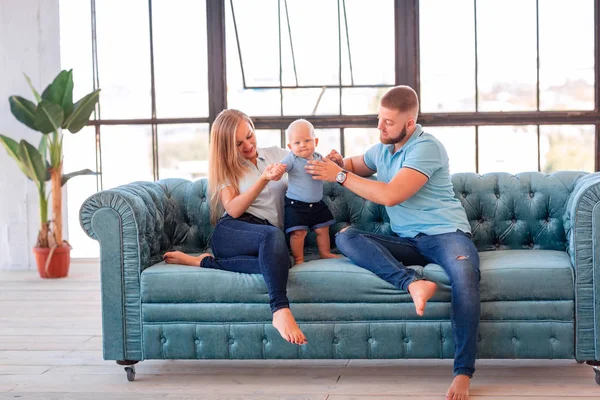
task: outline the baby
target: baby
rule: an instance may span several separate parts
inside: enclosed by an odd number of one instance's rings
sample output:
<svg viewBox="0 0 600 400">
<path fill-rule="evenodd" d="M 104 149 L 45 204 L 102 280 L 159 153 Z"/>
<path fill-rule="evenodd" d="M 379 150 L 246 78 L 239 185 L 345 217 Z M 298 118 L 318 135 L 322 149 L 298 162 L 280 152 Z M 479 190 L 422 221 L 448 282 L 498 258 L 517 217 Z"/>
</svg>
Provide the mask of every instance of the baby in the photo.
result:
<svg viewBox="0 0 600 400">
<path fill-rule="evenodd" d="M 287 130 L 288 147 L 291 151 L 280 163 L 285 164 L 288 174 L 288 187 L 285 198 L 284 219 L 285 234 L 290 234 L 290 245 L 296 265 L 304 262 L 304 241 L 309 229 L 314 230 L 317 236 L 316 240 L 319 252 L 321 258 L 336 258 L 341 256 L 331 253 L 330 247 L 329 226 L 337 222 L 323 200 L 323 181 L 313 179 L 305 170 L 308 160 L 320 160 L 324 158 L 314 150 L 318 143 L 318 138 L 315 137 L 313 124 L 303 119 L 299 119 L 291 123 Z"/>
</svg>

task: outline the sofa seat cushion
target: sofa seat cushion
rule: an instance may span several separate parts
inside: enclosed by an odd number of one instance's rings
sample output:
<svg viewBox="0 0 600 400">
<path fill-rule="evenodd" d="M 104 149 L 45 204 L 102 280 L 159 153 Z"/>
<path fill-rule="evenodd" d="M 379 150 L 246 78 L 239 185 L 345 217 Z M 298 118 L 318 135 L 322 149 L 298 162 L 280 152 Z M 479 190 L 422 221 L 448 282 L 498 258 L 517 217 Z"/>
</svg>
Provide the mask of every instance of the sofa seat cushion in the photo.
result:
<svg viewBox="0 0 600 400">
<path fill-rule="evenodd" d="M 568 253 L 562 251 L 544 250 L 498 250 L 479 253 L 481 278 L 480 285 L 481 301 L 514 301 L 535 300 L 539 301 L 552 300 L 574 300 L 574 273 Z M 449 278 L 438 264 L 429 264 L 424 269 L 424 276 L 438 284 L 439 289 L 449 290 Z"/>
<path fill-rule="evenodd" d="M 481 301 L 568 300 L 573 300 L 573 272 L 567 252 L 541 250 L 506 250 L 480 253 L 481 263 Z M 185 266 L 160 263 L 144 270 L 141 276 L 142 303 L 268 303 L 267 289 L 262 276 Z M 355 265 L 346 258 L 309 261 L 290 270 L 287 296 L 294 303 L 402 303 L 411 302 L 411 298 L 406 292 L 398 290 L 369 271 Z M 430 264 L 424 267 L 417 266 L 411 267 L 421 271 L 427 279 L 438 283 L 438 290 L 431 302 L 450 302 L 449 278 L 437 264 Z"/>
</svg>

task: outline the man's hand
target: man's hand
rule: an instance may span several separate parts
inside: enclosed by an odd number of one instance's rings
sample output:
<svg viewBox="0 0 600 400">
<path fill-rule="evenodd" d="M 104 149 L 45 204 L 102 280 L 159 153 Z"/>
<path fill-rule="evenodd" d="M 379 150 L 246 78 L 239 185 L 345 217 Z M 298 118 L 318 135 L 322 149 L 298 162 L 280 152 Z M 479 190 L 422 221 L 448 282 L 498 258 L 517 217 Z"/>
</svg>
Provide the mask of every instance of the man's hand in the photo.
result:
<svg viewBox="0 0 600 400">
<path fill-rule="evenodd" d="M 286 171 L 286 165 L 279 163 L 275 163 L 267 166 L 260 177 L 266 181 L 276 181 L 280 180 L 283 175 Z"/>
<path fill-rule="evenodd" d="M 328 159 L 324 159 L 327 161 L 322 161 L 310 160 L 305 168 L 307 173 L 313 175 L 313 179 L 327 181 L 332 182 L 336 182 L 336 176 L 342 169 L 335 163 Z"/>
<path fill-rule="evenodd" d="M 343 168 L 344 166 L 344 161 L 342 156 L 335 150 L 331 150 L 331 151 L 324 159 L 333 161 L 335 163 L 340 167 Z"/>
</svg>

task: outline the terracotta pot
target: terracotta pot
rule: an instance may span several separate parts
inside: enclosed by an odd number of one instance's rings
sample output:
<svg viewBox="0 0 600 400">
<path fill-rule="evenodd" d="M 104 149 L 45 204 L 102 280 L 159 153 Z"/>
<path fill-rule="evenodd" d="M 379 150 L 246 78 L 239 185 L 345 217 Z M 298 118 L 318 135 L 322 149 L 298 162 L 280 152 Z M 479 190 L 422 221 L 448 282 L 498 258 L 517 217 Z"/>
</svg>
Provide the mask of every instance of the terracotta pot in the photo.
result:
<svg viewBox="0 0 600 400">
<path fill-rule="evenodd" d="M 70 263 L 70 254 L 71 246 L 67 245 L 63 245 L 63 246 L 55 248 L 53 252 L 52 257 L 48 265 L 46 267 L 47 260 L 51 252 L 52 248 L 46 248 L 34 247 L 33 250 L 36 260 L 38 271 L 41 278 L 62 278 L 67 276 L 68 274 Z"/>
</svg>

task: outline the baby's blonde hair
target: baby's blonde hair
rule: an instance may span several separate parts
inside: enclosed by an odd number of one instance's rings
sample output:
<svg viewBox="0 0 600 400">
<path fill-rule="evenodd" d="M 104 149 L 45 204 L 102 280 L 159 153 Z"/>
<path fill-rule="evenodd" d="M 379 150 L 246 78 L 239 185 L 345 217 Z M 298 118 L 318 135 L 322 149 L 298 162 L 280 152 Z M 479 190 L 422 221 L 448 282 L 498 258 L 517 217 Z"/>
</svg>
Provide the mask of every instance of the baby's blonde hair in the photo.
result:
<svg viewBox="0 0 600 400">
<path fill-rule="evenodd" d="M 291 141 L 290 137 L 292 132 L 296 129 L 297 126 L 303 125 L 307 125 L 310 129 L 311 137 L 315 137 L 315 135 L 314 126 L 308 120 L 304 119 L 297 119 L 290 124 L 286 130 L 286 135 L 289 143 Z"/>
</svg>

